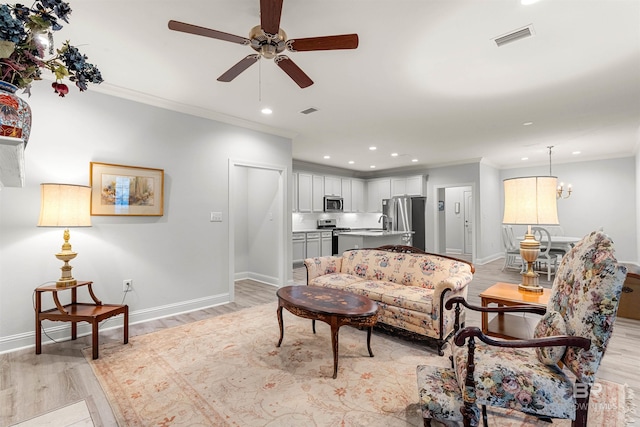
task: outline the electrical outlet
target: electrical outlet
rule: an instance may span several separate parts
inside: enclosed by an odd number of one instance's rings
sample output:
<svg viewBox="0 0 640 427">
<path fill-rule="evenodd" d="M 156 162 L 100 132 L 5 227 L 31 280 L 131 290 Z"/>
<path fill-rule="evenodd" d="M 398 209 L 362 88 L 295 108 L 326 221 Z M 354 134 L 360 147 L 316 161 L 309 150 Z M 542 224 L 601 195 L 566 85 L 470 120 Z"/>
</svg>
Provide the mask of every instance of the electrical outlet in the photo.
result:
<svg viewBox="0 0 640 427">
<path fill-rule="evenodd" d="M 124 280 L 123 281 L 123 292 L 128 292 L 133 290 L 132 287 L 132 279 L 126 279 Z"/>
</svg>

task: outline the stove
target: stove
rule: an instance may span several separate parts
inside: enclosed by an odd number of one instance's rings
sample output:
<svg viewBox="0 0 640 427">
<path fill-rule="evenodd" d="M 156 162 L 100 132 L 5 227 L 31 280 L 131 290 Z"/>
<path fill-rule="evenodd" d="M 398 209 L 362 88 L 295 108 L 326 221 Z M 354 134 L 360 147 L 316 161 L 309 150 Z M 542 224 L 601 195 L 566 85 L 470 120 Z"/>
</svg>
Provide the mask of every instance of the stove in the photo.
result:
<svg viewBox="0 0 640 427">
<path fill-rule="evenodd" d="M 342 232 L 350 231 L 350 228 L 342 227 L 337 227 L 337 223 L 336 219 L 318 219 L 317 222 L 317 228 L 320 230 L 332 230 L 332 251 L 333 255 L 338 255 L 338 235 Z"/>
</svg>

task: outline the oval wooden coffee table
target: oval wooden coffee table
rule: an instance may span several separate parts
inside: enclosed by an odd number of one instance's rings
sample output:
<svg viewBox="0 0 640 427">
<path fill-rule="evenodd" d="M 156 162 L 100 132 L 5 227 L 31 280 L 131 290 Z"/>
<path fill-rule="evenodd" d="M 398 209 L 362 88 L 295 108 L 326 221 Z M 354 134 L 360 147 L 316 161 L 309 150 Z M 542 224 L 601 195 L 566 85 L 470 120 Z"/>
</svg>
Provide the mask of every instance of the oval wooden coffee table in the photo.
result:
<svg viewBox="0 0 640 427">
<path fill-rule="evenodd" d="M 294 315 L 312 320 L 313 333 L 315 334 L 315 321 L 320 320 L 330 325 L 333 351 L 334 365 L 333 379 L 337 378 L 338 360 L 338 331 L 341 326 L 346 325 L 357 327 L 367 327 L 367 347 L 370 357 L 374 356 L 371 350 L 370 343 L 372 330 L 377 321 L 378 304 L 366 297 L 337 289 L 307 286 L 288 286 L 278 289 L 277 294 L 279 302 L 277 314 L 280 330 L 280 337 L 277 347 L 281 345 L 283 339 L 284 329 L 281 309 L 285 308 Z"/>
</svg>

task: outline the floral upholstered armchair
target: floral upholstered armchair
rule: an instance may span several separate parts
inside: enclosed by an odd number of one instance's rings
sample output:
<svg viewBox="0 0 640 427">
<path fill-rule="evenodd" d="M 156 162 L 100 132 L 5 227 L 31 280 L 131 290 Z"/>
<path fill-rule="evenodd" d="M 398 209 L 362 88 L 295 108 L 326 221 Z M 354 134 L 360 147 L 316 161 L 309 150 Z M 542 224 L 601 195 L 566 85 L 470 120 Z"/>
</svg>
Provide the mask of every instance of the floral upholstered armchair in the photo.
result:
<svg viewBox="0 0 640 427">
<path fill-rule="evenodd" d="M 434 376 L 456 380 L 458 396 L 448 398 L 461 413 L 465 426 L 476 426 L 479 421 L 481 405 L 483 422 L 486 426 L 486 405 L 513 409 L 542 418 L 573 419 L 573 426 L 586 426 L 590 390 L 613 329 L 622 288 L 626 275 L 626 268 L 616 262 L 612 241 L 599 230 L 583 238 L 563 259 L 555 277 L 549 302 L 546 309 L 522 306 L 484 308 L 470 306 L 462 297 L 447 301 L 447 309 L 459 304 L 474 310 L 496 312 L 537 312 L 543 315 L 534 332 L 534 338 L 529 340 L 494 340 L 485 336 L 477 326 L 460 329 L 454 337 L 452 370 L 431 371 L 429 380 L 432 385 Z M 447 400 L 433 392 L 438 386 L 429 386 L 429 390 L 421 389 L 423 416 L 427 425 L 427 418 L 446 418 L 447 412 L 438 407 L 442 417 L 436 413 L 434 403 Z"/>
</svg>

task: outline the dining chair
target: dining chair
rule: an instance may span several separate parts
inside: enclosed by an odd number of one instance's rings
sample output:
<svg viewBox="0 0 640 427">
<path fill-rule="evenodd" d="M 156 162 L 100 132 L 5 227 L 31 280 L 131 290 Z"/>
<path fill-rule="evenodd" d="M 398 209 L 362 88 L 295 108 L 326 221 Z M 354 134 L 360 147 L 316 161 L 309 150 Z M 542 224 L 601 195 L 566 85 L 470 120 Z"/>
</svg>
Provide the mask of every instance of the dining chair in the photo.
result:
<svg viewBox="0 0 640 427">
<path fill-rule="evenodd" d="M 552 238 L 550 233 L 546 228 L 537 226 L 532 226 L 531 231 L 535 239 L 540 242 L 540 251 L 535 263 L 538 267 L 545 264 L 547 276 L 547 280 L 551 281 L 552 271 L 554 275 L 557 268 L 558 254 L 554 251 L 551 250 L 551 244 Z"/>
<path fill-rule="evenodd" d="M 520 249 L 515 237 L 512 226 L 510 225 L 502 225 L 502 236 L 504 249 L 505 253 L 504 255 L 505 261 L 502 269 L 503 271 L 507 268 L 517 268 L 522 270 L 523 266 L 522 260 L 520 256 Z"/>
</svg>

